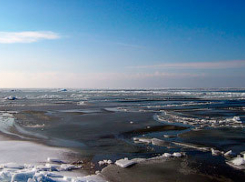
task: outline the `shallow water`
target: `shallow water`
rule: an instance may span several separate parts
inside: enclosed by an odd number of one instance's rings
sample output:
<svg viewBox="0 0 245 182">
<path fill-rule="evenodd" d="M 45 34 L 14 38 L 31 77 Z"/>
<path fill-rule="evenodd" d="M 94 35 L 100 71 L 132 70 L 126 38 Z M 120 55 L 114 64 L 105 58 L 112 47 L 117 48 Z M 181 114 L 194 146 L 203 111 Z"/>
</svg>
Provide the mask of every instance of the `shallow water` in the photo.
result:
<svg viewBox="0 0 245 182">
<path fill-rule="evenodd" d="M 228 179 L 235 180 L 245 176 L 243 173 L 233 171 L 234 175 L 230 176 L 225 171 L 212 169 L 208 167 L 214 160 L 217 167 L 222 166 L 226 166 L 225 168 L 230 169 L 231 167 L 225 164 L 225 157 L 213 157 L 210 152 L 201 152 L 192 147 L 185 147 L 175 144 L 175 142 L 204 147 L 211 147 L 225 152 L 231 150 L 238 154 L 245 150 L 244 140 L 245 132 L 244 128 L 245 114 L 245 90 L 232 88 L 234 89 L 173 89 L 151 90 L 75 90 L 61 91 L 56 89 L 36 90 L 25 89 L 21 90 L 0 90 L 0 126 L 0 130 L 3 134 L 8 135 L 16 139 L 27 140 L 33 141 L 56 147 L 65 147 L 76 151 L 80 154 L 75 157 L 79 160 L 86 160 L 95 163 L 95 170 L 100 169 L 105 166 L 99 166 L 97 162 L 104 159 L 110 159 L 114 161 L 121 158 L 127 157 L 131 158 L 142 157 L 149 158 L 165 152 L 174 152 L 183 151 L 187 153 L 190 168 L 199 171 L 201 175 L 208 169 L 208 175 L 215 176 L 223 176 Z M 143 143 L 137 143 L 132 139 L 136 137 L 142 137 L 150 139 L 155 138 L 163 140 L 165 144 L 155 145 Z M 6 98 L 13 95 L 16 99 L 12 101 Z M 154 170 L 159 176 L 158 170 L 156 165 Z M 171 135 L 171 137 L 166 137 L 166 135 Z M 206 161 L 204 166 L 202 161 Z M 203 164 L 199 167 L 199 162 Z"/>
</svg>

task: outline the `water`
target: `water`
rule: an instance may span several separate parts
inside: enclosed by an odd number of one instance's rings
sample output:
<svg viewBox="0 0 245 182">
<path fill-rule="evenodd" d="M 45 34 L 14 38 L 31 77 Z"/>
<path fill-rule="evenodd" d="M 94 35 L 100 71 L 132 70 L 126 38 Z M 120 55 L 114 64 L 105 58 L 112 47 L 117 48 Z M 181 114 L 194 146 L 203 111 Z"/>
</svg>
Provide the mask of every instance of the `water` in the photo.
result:
<svg viewBox="0 0 245 182">
<path fill-rule="evenodd" d="M 107 159 L 116 160 L 125 157 L 133 158 L 138 157 L 144 157 L 149 158 L 165 152 L 186 152 L 189 157 L 189 167 L 194 168 L 201 173 L 207 173 L 213 176 L 221 175 L 227 178 L 235 181 L 245 176 L 224 163 L 226 159 L 220 156 L 215 158 L 208 152 L 201 152 L 196 149 L 175 145 L 174 142 L 194 145 L 204 147 L 214 148 L 225 152 L 231 150 L 238 154 L 245 150 L 245 132 L 244 128 L 245 116 L 245 90 L 234 88 L 232 89 L 169 89 L 147 90 L 69 90 L 46 89 L 38 90 L 30 89 L 12 90 L 6 89 L 0 90 L 0 118 L 1 122 L 0 126 L 0 130 L 3 134 L 8 135 L 16 139 L 28 140 L 56 147 L 65 147 L 78 152 L 77 158 L 90 161 L 96 164 L 95 169 L 102 169 L 96 163 L 100 160 Z M 159 138 L 167 143 L 163 146 L 156 146 L 151 144 L 135 143 L 133 137 Z M 213 170 L 209 167 L 215 160 L 215 166 L 222 168 L 225 170 L 230 169 L 235 175 L 231 176 L 220 170 Z M 7 99 L 11 96 L 17 98 L 13 100 Z M 174 135 L 167 139 L 166 135 Z M 204 159 L 212 159 L 209 163 Z M 196 156 L 196 160 L 192 159 Z"/>
</svg>

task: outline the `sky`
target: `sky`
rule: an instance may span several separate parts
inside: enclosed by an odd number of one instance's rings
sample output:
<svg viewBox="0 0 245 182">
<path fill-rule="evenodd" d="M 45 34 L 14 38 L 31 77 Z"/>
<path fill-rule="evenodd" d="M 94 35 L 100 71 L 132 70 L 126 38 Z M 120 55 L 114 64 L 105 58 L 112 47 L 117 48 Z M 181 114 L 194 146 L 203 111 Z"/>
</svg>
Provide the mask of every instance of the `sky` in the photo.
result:
<svg viewBox="0 0 245 182">
<path fill-rule="evenodd" d="M 239 0 L 148 0 L 7 0 L 0 0 L 0 88 L 103 88 L 107 89 L 120 88 L 140 88 L 199 87 L 245 87 L 245 0 Z"/>
</svg>

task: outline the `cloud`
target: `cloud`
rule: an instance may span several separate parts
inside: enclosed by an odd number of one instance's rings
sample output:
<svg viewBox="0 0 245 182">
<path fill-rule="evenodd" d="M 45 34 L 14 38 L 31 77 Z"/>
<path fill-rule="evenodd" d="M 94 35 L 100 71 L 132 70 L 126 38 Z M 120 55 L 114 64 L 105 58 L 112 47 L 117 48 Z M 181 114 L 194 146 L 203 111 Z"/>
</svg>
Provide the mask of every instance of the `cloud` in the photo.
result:
<svg viewBox="0 0 245 182">
<path fill-rule="evenodd" d="M 141 66 L 131 67 L 129 68 L 147 69 L 223 69 L 234 68 L 238 68 L 245 67 L 245 60 L 234 60 L 232 61 L 227 61 L 209 62 L 195 62 L 177 63 L 166 63 L 154 65 L 147 65 Z"/>
<path fill-rule="evenodd" d="M 31 43 L 46 39 L 47 40 L 59 39 L 60 37 L 58 34 L 51 31 L 26 31 L 22 32 L 0 32 L 0 44 L 5 44 L 22 43 Z"/>
</svg>

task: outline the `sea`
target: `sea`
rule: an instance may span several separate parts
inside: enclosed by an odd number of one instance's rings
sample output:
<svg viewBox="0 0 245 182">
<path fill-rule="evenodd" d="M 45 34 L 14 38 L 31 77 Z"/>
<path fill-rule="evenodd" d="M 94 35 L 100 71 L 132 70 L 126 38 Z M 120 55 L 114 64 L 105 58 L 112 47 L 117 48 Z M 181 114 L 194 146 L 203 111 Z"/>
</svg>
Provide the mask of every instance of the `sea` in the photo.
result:
<svg viewBox="0 0 245 182">
<path fill-rule="evenodd" d="M 189 89 L 167 88 L 165 89 L 42 89 L 0 89 L 0 134 L 12 141 L 29 142 L 52 148 L 70 150 L 66 154 L 71 164 L 80 166 L 78 171 L 85 171 L 87 175 L 100 176 L 99 180 L 112 181 L 230 181 L 245 181 L 245 157 L 242 161 L 245 148 L 245 88 L 208 88 Z M 13 175 L 22 174 L 25 167 L 17 167 L 13 173 L 7 173 L 10 168 L 2 166 L 0 170 L 0 181 L 13 181 Z M 124 158 L 141 160 L 128 168 L 123 168 L 115 164 L 116 161 Z M 59 176 L 51 176 L 41 180 L 60 181 L 82 181 L 82 178 L 65 178 L 63 174 Z M 26 176 L 21 175 L 18 181 L 39 181 L 35 172 L 29 174 L 25 169 Z M 159 157 L 165 153 L 172 155 L 166 159 Z M 240 163 L 231 162 L 239 156 Z M 173 157 L 174 153 L 181 154 L 181 157 Z M 50 168 L 45 171 L 59 171 Z M 96 181 L 97 177 L 90 180 Z M 16 161 L 8 161 L 14 163 Z"/>
</svg>

